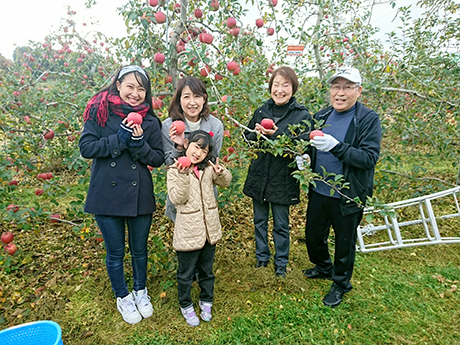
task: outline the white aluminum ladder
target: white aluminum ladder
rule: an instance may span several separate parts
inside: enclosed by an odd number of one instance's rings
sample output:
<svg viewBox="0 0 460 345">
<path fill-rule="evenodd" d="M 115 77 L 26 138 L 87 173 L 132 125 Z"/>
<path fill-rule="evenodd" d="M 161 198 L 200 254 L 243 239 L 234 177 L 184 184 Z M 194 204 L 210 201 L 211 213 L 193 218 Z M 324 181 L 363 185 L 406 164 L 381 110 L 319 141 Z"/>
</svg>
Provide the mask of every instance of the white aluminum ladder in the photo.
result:
<svg viewBox="0 0 460 345">
<path fill-rule="evenodd" d="M 363 226 L 359 226 L 357 230 L 358 234 L 357 246 L 357 250 L 361 252 L 366 252 L 379 251 L 406 247 L 448 243 L 460 243 L 460 237 L 445 237 L 441 236 L 437 221 L 455 217 L 460 217 L 460 210 L 459 203 L 457 198 L 460 193 L 460 186 L 451 189 L 429 195 L 392 203 L 385 205 L 385 210 L 393 211 L 393 216 L 385 215 L 378 217 L 383 217 L 384 224 L 376 226 L 370 224 Z M 453 200 L 452 207 L 448 206 L 450 213 L 455 205 L 456 212 L 443 215 L 435 216 L 432 201 L 443 197 L 451 197 Z M 397 213 L 404 207 L 418 207 L 420 215 L 420 219 L 402 221 L 397 219 L 402 217 Z M 403 238 L 401 232 L 401 228 L 405 226 L 419 225 L 423 226 L 422 237 L 418 238 Z M 379 231 L 385 231 L 388 237 L 388 241 L 374 243 L 370 243 L 372 236 L 378 234 Z M 364 209 L 364 217 L 368 214 L 380 212 L 372 207 Z M 460 234 L 460 226 L 458 230 Z M 437 212 L 442 212 L 438 209 Z"/>
</svg>

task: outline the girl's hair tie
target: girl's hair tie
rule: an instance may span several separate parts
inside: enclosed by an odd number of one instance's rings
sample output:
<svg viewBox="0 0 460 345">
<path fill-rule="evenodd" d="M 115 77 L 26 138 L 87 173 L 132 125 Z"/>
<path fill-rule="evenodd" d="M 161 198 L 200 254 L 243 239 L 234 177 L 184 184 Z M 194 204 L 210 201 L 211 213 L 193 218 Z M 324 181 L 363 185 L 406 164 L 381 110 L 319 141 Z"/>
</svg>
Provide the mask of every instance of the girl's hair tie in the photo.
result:
<svg viewBox="0 0 460 345">
<path fill-rule="evenodd" d="M 215 134 L 211 131 L 209 131 L 209 134 L 212 138 L 214 135 Z"/>
</svg>

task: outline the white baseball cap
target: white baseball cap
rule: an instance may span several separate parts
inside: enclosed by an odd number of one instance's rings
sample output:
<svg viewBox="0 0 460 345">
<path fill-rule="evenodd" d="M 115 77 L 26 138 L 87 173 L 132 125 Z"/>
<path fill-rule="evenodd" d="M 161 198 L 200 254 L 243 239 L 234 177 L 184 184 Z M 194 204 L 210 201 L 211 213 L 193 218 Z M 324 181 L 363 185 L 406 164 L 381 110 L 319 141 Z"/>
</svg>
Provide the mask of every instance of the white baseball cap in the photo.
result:
<svg viewBox="0 0 460 345">
<path fill-rule="evenodd" d="M 343 68 L 338 70 L 328 81 L 329 84 L 333 84 L 332 83 L 335 79 L 340 77 L 348 80 L 352 82 L 361 84 L 362 80 L 359 70 L 355 68 L 350 68 L 346 67 L 348 68 Z"/>
</svg>

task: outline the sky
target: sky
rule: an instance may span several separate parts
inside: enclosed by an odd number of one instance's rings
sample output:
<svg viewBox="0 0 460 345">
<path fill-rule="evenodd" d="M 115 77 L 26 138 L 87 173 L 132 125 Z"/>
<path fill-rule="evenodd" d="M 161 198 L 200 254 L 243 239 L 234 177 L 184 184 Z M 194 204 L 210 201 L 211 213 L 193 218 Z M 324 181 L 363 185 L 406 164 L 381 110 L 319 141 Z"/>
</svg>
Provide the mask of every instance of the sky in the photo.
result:
<svg viewBox="0 0 460 345">
<path fill-rule="evenodd" d="M 96 0 L 97 4 L 91 10 L 87 10 L 84 5 L 87 0 L 21 0 L 3 0 L 0 15 L 0 54 L 11 60 L 15 47 L 27 45 L 29 40 L 42 42 L 46 35 L 58 29 L 62 18 L 67 18 L 67 8 L 70 3 L 72 10 L 77 12 L 75 19 L 77 23 L 79 32 L 83 32 L 84 29 L 89 28 L 100 31 L 109 37 L 123 37 L 126 33 L 125 24 L 117 9 L 125 4 L 128 0 Z M 384 39 L 384 32 L 395 30 L 400 23 L 392 20 L 397 12 L 389 4 L 379 5 L 379 11 L 375 11 L 372 20 L 372 24 L 380 26 L 382 33 L 379 38 Z M 398 0 L 398 5 L 416 3 L 416 0 Z M 100 24 L 96 26 L 88 24 L 96 21 Z M 81 26 L 84 22 L 88 23 L 87 27 Z M 282 1 L 278 4 L 279 8 Z"/>
<path fill-rule="evenodd" d="M 67 0 L 4 0 L 1 5 L 0 18 L 0 54 L 9 59 L 12 59 L 14 50 L 18 46 L 22 46 L 27 45 L 29 40 L 43 42 L 47 34 L 58 30 L 61 22 L 61 18 L 67 18 L 67 9 L 70 4 L 71 10 L 76 11 L 75 20 L 79 26 L 78 30 L 86 29 L 82 24 L 86 22 L 88 28 L 100 31 L 109 37 L 121 37 L 125 35 L 126 29 L 122 16 L 118 14 L 117 9 L 127 3 L 127 0 L 96 0 L 97 4 L 89 12 L 84 5 L 87 0 L 75 0 L 71 1 Z M 100 24 L 94 26 L 89 24 L 96 21 Z"/>
</svg>

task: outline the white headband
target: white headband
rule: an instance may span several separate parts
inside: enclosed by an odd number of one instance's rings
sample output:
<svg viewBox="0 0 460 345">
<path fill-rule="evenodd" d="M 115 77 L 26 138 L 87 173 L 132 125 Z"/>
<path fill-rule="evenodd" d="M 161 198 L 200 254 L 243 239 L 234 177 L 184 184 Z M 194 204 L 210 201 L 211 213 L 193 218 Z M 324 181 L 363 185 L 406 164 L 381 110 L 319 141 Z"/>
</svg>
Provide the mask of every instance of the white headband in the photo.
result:
<svg viewBox="0 0 460 345">
<path fill-rule="evenodd" d="M 145 71 L 140 67 L 136 65 L 130 65 L 122 68 L 118 76 L 118 80 L 119 79 L 124 75 L 131 72 L 138 72 L 143 75 L 147 80 L 148 78 L 148 77 Z"/>
</svg>

